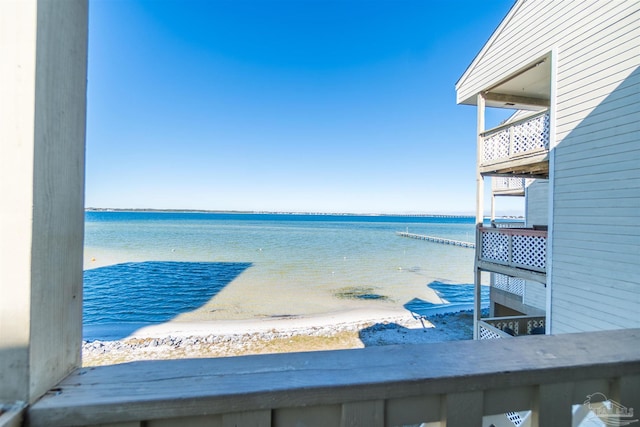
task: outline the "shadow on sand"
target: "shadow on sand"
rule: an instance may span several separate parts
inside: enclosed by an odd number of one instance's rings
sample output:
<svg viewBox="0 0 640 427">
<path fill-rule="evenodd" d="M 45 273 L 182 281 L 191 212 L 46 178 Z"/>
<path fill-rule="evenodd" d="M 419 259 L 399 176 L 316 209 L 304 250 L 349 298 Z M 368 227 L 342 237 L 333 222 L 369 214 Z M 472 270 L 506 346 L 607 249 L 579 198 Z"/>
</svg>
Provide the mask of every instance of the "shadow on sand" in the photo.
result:
<svg viewBox="0 0 640 427">
<path fill-rule="evenodd" d="M 378 323 L 363 329 L 359 333 L 359 338 L 365 346 L 401 344 L 411 343 L 411 344 L 450 340 L 451 335 L 464 336 L 470 339 L 473 335 L 474 284 L 449 284 L 438 281 L 434 281 L 426 285 L 435 292 L 441 300 L 437 303 L 430 302 L 416 297 L 404 304 L 403 307 L 410 312 L 413 317 L 421 322 L 422 327 L 410 328 L 394 323 Z M 488 287 L 483 286 L 481 290 L 483 301 L 488 301 L 489 293 Z M 463 329 L 452 334 L 451 328 Z"/>
<path fill-rule="evenodd" d="M 141 327 L 166 322 L 180 314 L 198 309 L 214 297 L 252 264 L 232 262 L 152 262 L 125 263 L 84 271 L 83 335 L 85 339 L 115 340 L 125 338 Z"/>
</svg>

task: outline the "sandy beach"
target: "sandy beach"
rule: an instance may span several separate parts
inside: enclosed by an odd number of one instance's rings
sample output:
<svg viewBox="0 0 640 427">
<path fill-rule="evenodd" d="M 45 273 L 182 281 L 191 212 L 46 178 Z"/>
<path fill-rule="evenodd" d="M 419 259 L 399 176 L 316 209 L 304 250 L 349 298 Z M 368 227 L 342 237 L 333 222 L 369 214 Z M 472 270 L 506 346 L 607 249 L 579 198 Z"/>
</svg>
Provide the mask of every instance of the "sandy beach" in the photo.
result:
<svg viewBox="0 0 640 427">
<path fill-rule="evenodd" d="M 410 312 L 399 310 L 351 310 L 314 316 L 268 318 L 259 320 L 241 320 L 186 322 L 175 321 L 157 325 L 142 327 L 124 338 L 114 339 L 119 336 L 117 329 L 103 330 L 96 328 L 86 330 L 83 348 L 83 366 L 96 366 L 142 360 L 153 360 L 183 358 L 221 357 L 257 354 L 347 349 L 384 345 L 426 343 L 468 339 L 472 338 L 472 313 L 467 311 L 444 314 L 436 314 L 426 319 L 415 318 Z"/>
</svg>

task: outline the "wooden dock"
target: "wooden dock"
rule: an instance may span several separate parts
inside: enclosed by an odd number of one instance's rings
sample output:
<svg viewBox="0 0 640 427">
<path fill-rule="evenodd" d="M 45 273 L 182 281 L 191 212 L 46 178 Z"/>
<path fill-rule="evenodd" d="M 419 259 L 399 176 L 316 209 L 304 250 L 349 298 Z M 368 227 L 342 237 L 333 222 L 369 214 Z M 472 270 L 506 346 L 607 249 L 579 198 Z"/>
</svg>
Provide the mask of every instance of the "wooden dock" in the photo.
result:
<svg viewBox="0 0 640 427">
<path fill-rule="evenodd" d="M 432 242 L 451 245 L 469 248 L 475 248 L 475 243 L 454 240 L 437 237 L 417 234 L 406 232 L 396 232 L 397 235 L 404 237 L 412 238 L 422 240 L 426 240 Z"/>
</svg>

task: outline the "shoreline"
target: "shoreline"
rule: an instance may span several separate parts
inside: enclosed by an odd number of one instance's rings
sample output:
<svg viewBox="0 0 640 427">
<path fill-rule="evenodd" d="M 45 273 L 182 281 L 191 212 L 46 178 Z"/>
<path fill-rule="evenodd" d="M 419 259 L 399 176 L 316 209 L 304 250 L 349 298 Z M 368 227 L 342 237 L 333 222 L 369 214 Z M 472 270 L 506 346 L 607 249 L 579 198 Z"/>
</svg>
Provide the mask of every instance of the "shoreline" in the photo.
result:
<svg viewBox="0 0 640 427">
<path fill-rule="evenodd" d="M 315 316 L 304 316 L 250 320 L 207 321 L 197 322 L 170 322 L 142 327 L 122 339 L 110 339 L 106 335 L 97 340 L 97 335 L 83 337 L 83 366 L 96 366 L 144 360 L 155 360 L 185 358 L 222 357 L 273 353 L 315 351 L 362 348 L 371 346 L 426 343 L 472 339 L 473 314 L 468 311 L 437 314 L 421 319 L 401 310 L 351 310 Z M 117 329 L 112 336 L 119 335 Z"/>
</svg>

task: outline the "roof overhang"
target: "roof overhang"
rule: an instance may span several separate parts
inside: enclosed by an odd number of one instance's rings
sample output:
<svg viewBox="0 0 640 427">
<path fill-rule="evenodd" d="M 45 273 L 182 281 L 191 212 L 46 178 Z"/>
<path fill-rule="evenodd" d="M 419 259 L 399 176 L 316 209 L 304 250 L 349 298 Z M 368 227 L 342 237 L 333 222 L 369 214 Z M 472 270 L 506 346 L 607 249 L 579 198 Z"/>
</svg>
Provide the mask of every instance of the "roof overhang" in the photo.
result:
<svg viewBox="0 0 640 427">
<path fill-rule="evenodd" d="M 516 109 L 523 110 L 541 110 L 548 107 L 550 102 L 551 62 L 549 57 L 545 57 L 525 66 L 515 73 L 495 83 L 480 93 L 484 94 L 486 106 L 491 107 Z M 477 105 L 477 94 L 461 101 L 458 103 L 469 105 Z"/>
</svg>

